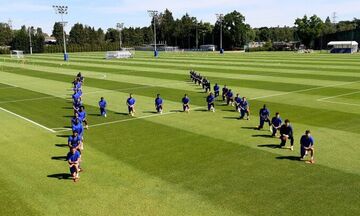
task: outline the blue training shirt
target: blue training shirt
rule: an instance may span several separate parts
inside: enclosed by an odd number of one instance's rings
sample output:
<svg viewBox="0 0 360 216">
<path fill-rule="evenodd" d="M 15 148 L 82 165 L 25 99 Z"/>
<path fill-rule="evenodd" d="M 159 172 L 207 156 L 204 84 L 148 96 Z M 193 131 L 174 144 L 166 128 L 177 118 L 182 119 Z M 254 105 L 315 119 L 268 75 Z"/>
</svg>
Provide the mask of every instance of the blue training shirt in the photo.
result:
<svg viewBox="0 0 360 216">
<path fill-rule="evenodd" d="M 184 97 L 182 100 L 183 104 L 188 104 L 190 101 L 191 100 L 187 97 Z"/>
<path fill-rule="evenodd" d="M 158 97 L 160 98 L 156 98 L 155 101 L 155 103 L 157 106 L 162 104 L 163 102 L 162 98 Z"/>
<path fill-rule="evenodd" d="M 214 91 L 217 92 L 220 90 L 220 87 L 217 85 L 214 86 Z"/>
<path fill-rule="evenodd" d="M 72 134 L 70 137 L 69 135 L 68 142 L 73 147 L 77 147 L 79 145 L 80 141 L 80 137 L 78 136 L 74 137 Z"/>
<path fill-rule="evenodd" d="M 212 95 L 208 95 L 210 96 L 207 96 L 207 102 L 209 103 L 213 103 L 215 99 L 216 98 Z"/>
<path fill-rule="evenodd" d="M 305 147 L 310 147 L 314 145 L 314 141 L 313 137 L 309 136 L 311 137 L 307 137 L 306 135 L 303 135 L 300 140 L 301 145 Z"/>
<path fill-rule="evenodd" d="M 272 123 L 275 127 L 279 127 L 282 123 L 282 119 L 281 118 L 273 117 L 272 119 Z"/>
<path fill-rule="evenodd" d="M 99 103 L 99 107 L 102 108 L 106 108 L 107 102 L 104 100 L 100 100 Z"/>
<path fill-rule="evenodd" d="M 73 155 L 72 152 L 69 152 L 67 155 L 67 160 L 74 163 L 75 162 L 81 157 L 79 156 L 81 156 L 79 151 L 76 151 Z"/>
<path fill-rule="evenodd" d="M 265 118 L 269 116 L 270 116 L 270 112 L 267 108 L 263 108 L 259 110 L 261 111 L 259 113 L 260 117 L 264 117 Z"/>
<path fill-rule="evenodd" d="M 135 100 L 134 98 L 128 98 L 127 100 L 127 104 L 130 106 L 134 105 L 136 101 Z"/>
</svg>

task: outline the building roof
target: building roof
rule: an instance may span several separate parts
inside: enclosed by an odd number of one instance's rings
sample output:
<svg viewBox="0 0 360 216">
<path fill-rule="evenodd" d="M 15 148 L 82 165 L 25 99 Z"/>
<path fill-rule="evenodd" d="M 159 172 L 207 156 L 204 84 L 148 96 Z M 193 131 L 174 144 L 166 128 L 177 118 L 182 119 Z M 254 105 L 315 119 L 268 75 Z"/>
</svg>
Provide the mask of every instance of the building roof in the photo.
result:
<svg viewBox="0 0 360 216">
<path fill-rule="evenodd" d="M 359 44 L 355 41 L 332 41 L 328 43 L 329 46 L 340 45 L 357 45 Z"/>
</svg>

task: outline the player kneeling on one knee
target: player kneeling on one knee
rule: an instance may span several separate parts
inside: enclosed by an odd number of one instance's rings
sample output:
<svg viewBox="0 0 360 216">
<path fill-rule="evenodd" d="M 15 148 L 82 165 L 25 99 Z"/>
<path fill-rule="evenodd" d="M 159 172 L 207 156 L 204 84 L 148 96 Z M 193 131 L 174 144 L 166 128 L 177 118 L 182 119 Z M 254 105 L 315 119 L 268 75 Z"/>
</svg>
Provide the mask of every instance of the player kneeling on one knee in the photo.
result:
<svg viewBox="0 0 360 216">
<path fill-rule="evenodd" d="M 273 117 L 271 122 L 272 126 L 271 124 L 272 133 L 272 137 L 275 137 L 277 132 L 280 128 L 282 125 L 282 119 L 280 118 L 280 114 L 277 112 L 275 116 L 276 117 Z"/>
<path fill-rule="evenodd" d="M 136 101 L 135 98 L 133 98 L 132 94 L 130 94 L 128 99 L 127 99 L 126 103 L 128 107 L 128 112 L 130 116 L 134 116 L 135 114 L 135 105 Z"/>
<path fill-rule="evenodd" d="M 301 148 L 301 160 L 303 160 L 308 153 L 309 151 L 311 156 L 311 157 L 310 161 L 307 162 L 312 163 L 314 163 L 314 140 L 311 134 L 310 130 L 308 130 L 304 133 L 306 134 L 302 136 L 300 140 Z"/>
<path fill-rule="evenodd" d="M 160 94 L 157 94 L 157 96 L 155 100 L 155 106 L 157 113 L 158 113 L 162 114 L 163 110 L 163 100 L 160 96 Z"/>
<path fill-rule="evenodd" d="M 67 155 L 67 160 L 69 165 L 70 171 L 70 173 L 75 183 L 79 178 L 79 174 L 80 170 L 79 166 L 80 166 L 81 155 L 79 151 L 75 148 L 71 148 L 69 153 Z"/>
<path fill-rule="evenodd" d="M 189 107 L 190 100 L 188 96 L 187 95 L 186 93 L 182 99 L 183 107 L 183 111 L 189 113 L 190 109 L 190 105 Z"/>
<path fill-rule="evenodd" d="M 207 97 L 206 99 L 208 107 L 208 111 L 216 112 L 215 111 L 215 102 L 214 104 L 215 100 L 215 95 L 214 97 L 213 93 L 210 93 Z"/>
<path fill-rule="evenodd" d="M 251 119 L 250 118 L 250 113 L 249 104 L 246 98 L 247 97 L 243 97 L 241 102 L 240 103 L 239 107 L 240 109 L 240 118 L 238 119 L 244 119 L 246 113 L 247 117 L 247 120 Z"/>
<path fill-rule="evenodd" d="M 99 104 L 100 111 L 100 115 L 106 117 L 107 115 L 106 108 L 107 104 L 106 100 L 102 97 L 101 98 L 98 104 Z"/>
<path fill-rule="evenodd" d="M 268 108 L 264 104 L 263 108 L 260 109 L 259 114 L 260 119 L 260 123 L 258 127 L 258 130 L 261 130 L 263 127 L 265 122 L 267 122 L 270 128 L 270 132 L 271 130 L 271 124 L 269 116 L 270 118 L 270 112 Z"/>
<path fill-rule="evenodd" d="M 280 127 L 280 136 L 281 142 L 280 147 L 284 147 L 286 144 L 287 140 L 290 140 L 290 145 L 291 143 L 290 150 L 294 151 L 293 150 L 294 141 L 293 134 L 293 129 L 291 125 L 290 126 L 290 121 L 287 119 L 286 119 L 284 124 Z"/>
</svg>

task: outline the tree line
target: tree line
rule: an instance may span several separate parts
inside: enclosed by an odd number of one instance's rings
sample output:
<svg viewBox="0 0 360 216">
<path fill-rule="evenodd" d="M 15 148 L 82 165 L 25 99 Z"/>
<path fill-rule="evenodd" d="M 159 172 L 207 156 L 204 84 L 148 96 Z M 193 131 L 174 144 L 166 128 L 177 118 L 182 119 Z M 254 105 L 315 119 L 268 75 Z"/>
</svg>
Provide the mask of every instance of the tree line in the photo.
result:
<svg viewBox="0 0 360 216">
<path fill-rule="evenodd" d="M 299 41 L 309 48 L 313 48 L 318 38 L 327 35 L 345 31 L 351 31 L 360 27 L 360 20 L 355 18 L 351 21 L 343 21 L 333 24 L 328 16 L 324 22 L 320 17 L 314 15 L 310 17 L 305 16 L 301 18 L 296 19 L 292 27 L 285 26 L 253 28 L 246 23 L 245 16 L 238 11 L 234 11 L 224 15 L 222 23 L 219 21 L 213 24 L 206 22 L 200 21 L 195 17 L 186 14 L 179 18 L 175 19 L 171 11 L 167 9 L 153 18 L 150 25 L 146 27 L 126 27 L 122 29 L 122 42 L 125 47 L 129 47 L 140 46 L 153 43 L 153 26 L 154 22 L 156 26 L 157 43 L 161 43 L 170 46 L 176 46 L 186 49 L 195 49 L 204 44 L 211 44 L 220 45 L 220 24 L 222 24 L 223 34 L 223 48 L 229 50 L 241 49 L 247 44 L 252 41 L 258 41 L 271 43 L 277 41 Z M 23 26 L 18 30 L 12 30 L 8 24 L 4 23 L 0 23 L 0 47 L 9 46 L 13 49 L 23 50 L 27 52 L 29 49 L 29 38 L 32 38 L 33 52 L 60 52 L 63 41 L 62 25 L 57 22 L 53 27 L 52 36 L 56 38 L 56 47 L 44 46 L 44 40 L 47 35 L 43 33 L 41 28 L 36 28 Z M 118 30 L 114 28 L 110 28 L 105 31 L 100 28 L 96 29 L 93 27 L 79 23 L 75 23 L 66 35 L 67 44 L 69 45 L 69 51 L 90 51 L 110 49 L 118 49 L 120 39 Z"/>
</svg>

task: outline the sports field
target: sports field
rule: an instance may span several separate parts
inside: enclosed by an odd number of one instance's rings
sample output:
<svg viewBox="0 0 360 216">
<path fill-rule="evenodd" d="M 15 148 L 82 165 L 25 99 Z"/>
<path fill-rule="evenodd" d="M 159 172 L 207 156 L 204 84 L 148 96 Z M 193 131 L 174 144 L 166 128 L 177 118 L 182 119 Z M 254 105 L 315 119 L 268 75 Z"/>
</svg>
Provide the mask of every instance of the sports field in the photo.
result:
<svg viewBox="0 0 360 216">
<path fill-rule="evenodd" d="M 161 53 L 159 59 L 154 59 L 151 52 L 137 52 L 135 58 L 126 60 L 104 60 L 104 53 L 70 53 L 70 63 L 63 63 L 61 54 L 47 54 L 26 56 L 24 61 L 13 60 L 6 56 L 0 56 L 0 121 L 1 125 L 0 148 L 0 215 L 213 215 L 359 215 L 360 208 L 360 55 L 299 54 L 291 53 L 227 53 L 223 56 L 209 53 Z M 68 151 L 67 140 L 72 113 L 71 102 L 71 81 L 80 70 L 85 77 L 83 100 L 87 110 L 90 127 L 85 133 L 85 149 L 82 154 L 84 171 L 79 182 L 74 183 L 68 178 L 68 166 L 64 158 Z M 249 98 L 252 115 L 250 121 L 236 119 L 240 115 L 231 107 L 217 100 L 215 113 L 206 111 L 205 94 L 201 88 L 189 81 L 189 69 L 193 69 L 210 79 L 211 83 L 226 84 L 236 93 Z M 258 110 L 266 103 L 272 115 L 280 111 L 282 119 L 290 118 L 295 132 L 295 151 L 277 148 L 279 139 L 269 137 L 268 127 L 261 131 L 254 130 L 259 121 Z M 307 164 L 299 160 L 299 139 L 306 129 L 310 129 L 315 140 L 315 164 Z M 137 101 L 137 112 L 135 117 L 128 117 L 125 102 L 129 93 L 133 93 Z M 154 98 L 159 92 L 165 101 L 163 115 L 154 114 Z M 97 105 L 101 95 L 108 101 L 108 118 L 100 117 Z M 178 111 L 182 109 L 181 98 L 186 92 L 190 97 L 192 110 L 189 115 Z"/>
</svg>

